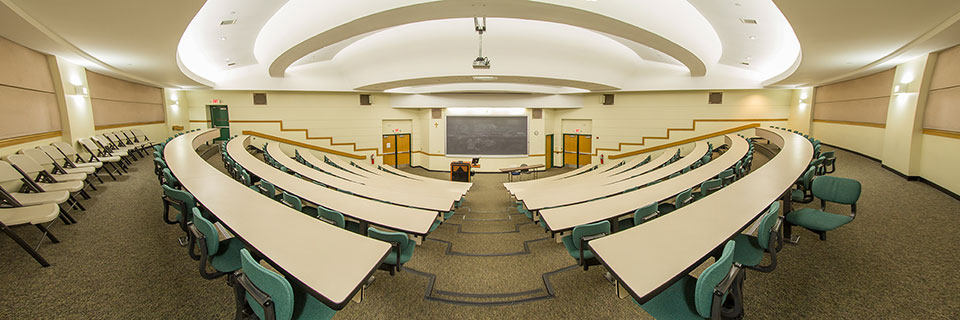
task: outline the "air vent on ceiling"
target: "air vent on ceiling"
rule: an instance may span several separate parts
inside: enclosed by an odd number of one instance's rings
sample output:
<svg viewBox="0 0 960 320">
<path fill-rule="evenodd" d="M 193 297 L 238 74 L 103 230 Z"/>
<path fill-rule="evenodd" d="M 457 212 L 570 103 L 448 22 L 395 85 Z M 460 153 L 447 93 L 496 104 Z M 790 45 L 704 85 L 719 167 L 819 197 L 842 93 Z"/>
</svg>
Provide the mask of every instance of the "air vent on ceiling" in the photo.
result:
<svg viewBox="0 0 960 320">
<path fill-rule="evenodd" d="M 742 65 L 748 66 L 751 64 L 748 62 L 741 62 Z"/>
<path fill-rule="evenodd" d="M 234 62 L 229 62 L 228 61 L 227 66 L 233 66 L 237 64 Z"/>
<path fill-rule="evenodd" d="M 220 23 L 220 25 L 231 25 L 236 23 L 237 21 L 237 19 L 231 19 L 227 20 L 222 20 Z"/>
<path fill-rule="evenodd" d="M 745 24 L 757 24 L 757 20 L 753 19 L 749 19 L 741 18 L 740 21 Z"/>
</svg>

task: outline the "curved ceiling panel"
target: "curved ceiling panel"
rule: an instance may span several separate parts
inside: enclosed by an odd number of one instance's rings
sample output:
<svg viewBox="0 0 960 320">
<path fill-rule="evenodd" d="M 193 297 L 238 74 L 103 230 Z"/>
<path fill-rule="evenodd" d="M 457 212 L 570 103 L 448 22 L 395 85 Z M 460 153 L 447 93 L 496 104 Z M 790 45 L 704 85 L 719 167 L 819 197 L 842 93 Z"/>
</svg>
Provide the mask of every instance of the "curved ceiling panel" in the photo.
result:
<svg viewBox="0 0 960 320">
<path fill-rule="evenodd" d="M 260 47 L 276 47 L 291 36 L 282 36 L 279 30 L 289 30 L 289 25 L 294 25 L 305 29 L 324 30 L 290 47 L 277 56 L 270 65 L 269 72 L 272 77 L 282 77 L 289 66 L 310 53 L 359 35 L 391 27 L 418 22 L 454 18 L 471 18 L 477 16 L 509 18 L 550 22 L 580 27 L 612 35 L 642 44 L 668 55 L 685 65 L 693 77 L 706 75 L 707 68 L 703 59 L 683 46 L 637 25 L 651 24 L 638 21 L 634 24 L 605 15 L 569 6 L 543 2 L 499 0 L 475 1 L 456 1 L 448 0 L 423 3 L 389 9 L 360 17 L 326 29 L 311 28 L 312 23 L 287 16 L 293 13 L 286 7 L 275 15 L 259 35 L 256 52 L 258 57 L 269 55 L 269 50 Z M 680 15 L 691 23 L 677 24 L 661 24 L 657 30 L 669 31 L 671 25 L 679 25 L 686 30 L 701 24 L 695 22 L 702 21 L 707 26 L 699 31 L 699 39 L 688 46 L 702 48 L 699 53 L 714 62 L 719 55 L 719 41 L 708 41 L 717 35 L 694 8 L 688 5 L 684 7 L 669 8 L 670 15 Z M 657 18 L 660 11 L 651 9 L 665 7 L 659 4 L 647 10 L 630 10 L 634 20 L 644 17 Z M 680 38 L 697 32 L 675 32 Z M 323 20 L 326 25 L 330 21 L 312 16 L 312 21 Z M 662 16 L 652 22 L 666 22 Z M 294 1 L 289 7 L 299 6 Z M 304 21 L 306 26 L 297 24 Z"/>
<path fill-rule="evenodd" d="M 618 88 L 599 83 L 594 83 L 564 79 L 536 77 L 522 76 L 499 76 L 490 76 L 496 79 L 480 81 L 471 76 L 443 76 L 412 79 L 406 79 L 367 85 L 355 89 L 361 91 L 381 91 L 399 88 L 408 87 L 442 84 L 459 83 L 504 83 L 547 86 L 576 88 L 591 91 L 611 91 L 618 90 Z"/>
</svg>

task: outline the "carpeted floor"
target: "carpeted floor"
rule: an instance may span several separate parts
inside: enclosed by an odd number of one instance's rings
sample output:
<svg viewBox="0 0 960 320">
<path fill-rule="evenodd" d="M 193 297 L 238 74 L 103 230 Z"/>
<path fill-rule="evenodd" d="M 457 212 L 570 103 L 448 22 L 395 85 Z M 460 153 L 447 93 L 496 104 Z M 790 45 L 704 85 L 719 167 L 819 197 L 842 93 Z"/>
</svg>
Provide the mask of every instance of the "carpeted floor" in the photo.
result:
<svg viewBox="0 0 960 320">
<path fill-rule="evenodd" d="M 828 241 L 819 241 L 815 234 L 796 228 L 801 237 L 799 245 L 788 245 L 780 252 L 778 269 L 771 274 L 749 273 L 745 285 L 746 318 L 754 319 L 839 318 L 960 318 L 960 292 L 957 288 L 959 259 L 955 253 L 960 239 L 960 202 L 920 182 L 909 182 L 862 157 L 837 149 L 838 171 L 833 175 L 861 180 L 864 187 L 855 222 L 828 234 Z M 57 221 L 50 229 L 63 242 L 56 244 L 45 241 L 39 250 L 53 266 L 43 269 L 10 239 L 0 239 L 0 319 L 67 318 L 225 319 L 233 317 L 234 301 L 224 279 L 204 280 L 198 274 L 197 265 L 176 242 L 180 228 L 161 222 L 160 190 L 149 160 L 140 160 L 118 182 L 107 181 L 84 202 L 88 211 L 74 214 L 80 223 L 68 227 Z M 350 303 L 335 318 L 356 319 L 407 318 L 424 319 L 455 318 L 652 318 L 628 299 L 617 299 L 613 286 L 604 279 L 602 266 L 583 271 L 556 241 L 516 211 L 503 185 L 505 174 L 478 174 L 463 208 L 418 246 L 410 263 L 396 277 L 379 271 L 361 303 Z M 19 226 L 10 228 L 35 245 L 41 234 L 33 227 Z M 407 168 L 416 174 L 444 178 L 447 174 Z M 758 152 L 755 169 L 766 159 Z M 567 169 L 551 169 L 546 175 L 560 173 Z M 209 160 L 220 167 L 218 155 Z M 847 210 L 836 205 L 830 210 Z"/>
</svg>

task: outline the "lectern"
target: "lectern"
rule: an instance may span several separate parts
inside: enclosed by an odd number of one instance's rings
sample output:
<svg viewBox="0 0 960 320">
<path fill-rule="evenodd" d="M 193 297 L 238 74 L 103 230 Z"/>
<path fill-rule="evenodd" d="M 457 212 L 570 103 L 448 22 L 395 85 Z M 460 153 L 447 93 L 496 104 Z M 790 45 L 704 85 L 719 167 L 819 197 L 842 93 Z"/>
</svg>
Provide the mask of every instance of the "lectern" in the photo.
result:
<svg viewBox="0 0 960 320">
<path fill-rule="evenodd" d="M 471 178 L 471 162 L 455 161 L 451 163 L 451 181 L 470 182 Z"/>
</svg>

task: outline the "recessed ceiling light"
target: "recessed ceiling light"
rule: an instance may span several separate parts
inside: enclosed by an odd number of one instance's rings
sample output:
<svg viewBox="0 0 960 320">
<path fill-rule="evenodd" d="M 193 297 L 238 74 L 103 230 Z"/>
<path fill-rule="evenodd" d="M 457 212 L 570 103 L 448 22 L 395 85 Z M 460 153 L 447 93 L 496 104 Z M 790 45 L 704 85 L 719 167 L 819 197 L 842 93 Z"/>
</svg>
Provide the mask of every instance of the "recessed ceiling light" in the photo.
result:
<svg viewBox="0 0 960 320">
<path fill-rule="evenodd" d="M 749 64 L 751 63 L 745 61 L 740 63 L 743 65 L 748 66 L 751 65 Z"/>
<path fill-rule="evenodd" d="M 749 39 L 752 40 L 756 40 L 759 38 L 756 36 L 749 36 Z"/>
<path fill-rule="evenodd" d="M 219 37 L 219 40 L 225 40 L 228 38 L 224 37 Z"/>
<path fill-rule="evenodd" d="M 227 20 L 222 20 L 220 23 L 220 25 L 231 25 L 236 23 L 237 21 L 237 19 L 231 19 Z"/>
<path fill-rule="evenodd" d="M 744 60 L 748 60 L 748 61 L 752 59 L 752 56 L 748 56 L 744 58 L 746 59 Z"/>
<path fill-rule="evenodd" d="M 228 64 L 227 62 L 227 66 L 233 66 L 237 63 L 233 62 L 229 62 Z"/>
<path fill-rule="evenodd" d="M 741 18 L 740 21 L 745 24 L 757 24 L 757 20 L 753 19 L 751 19 Z"/>
<path fill-rule="evenodd" d="M 493 76 L 473 76 L 473 79 L 477 81 L 493 81 L 498 79 L 497 77 Z"/>
</svg>

